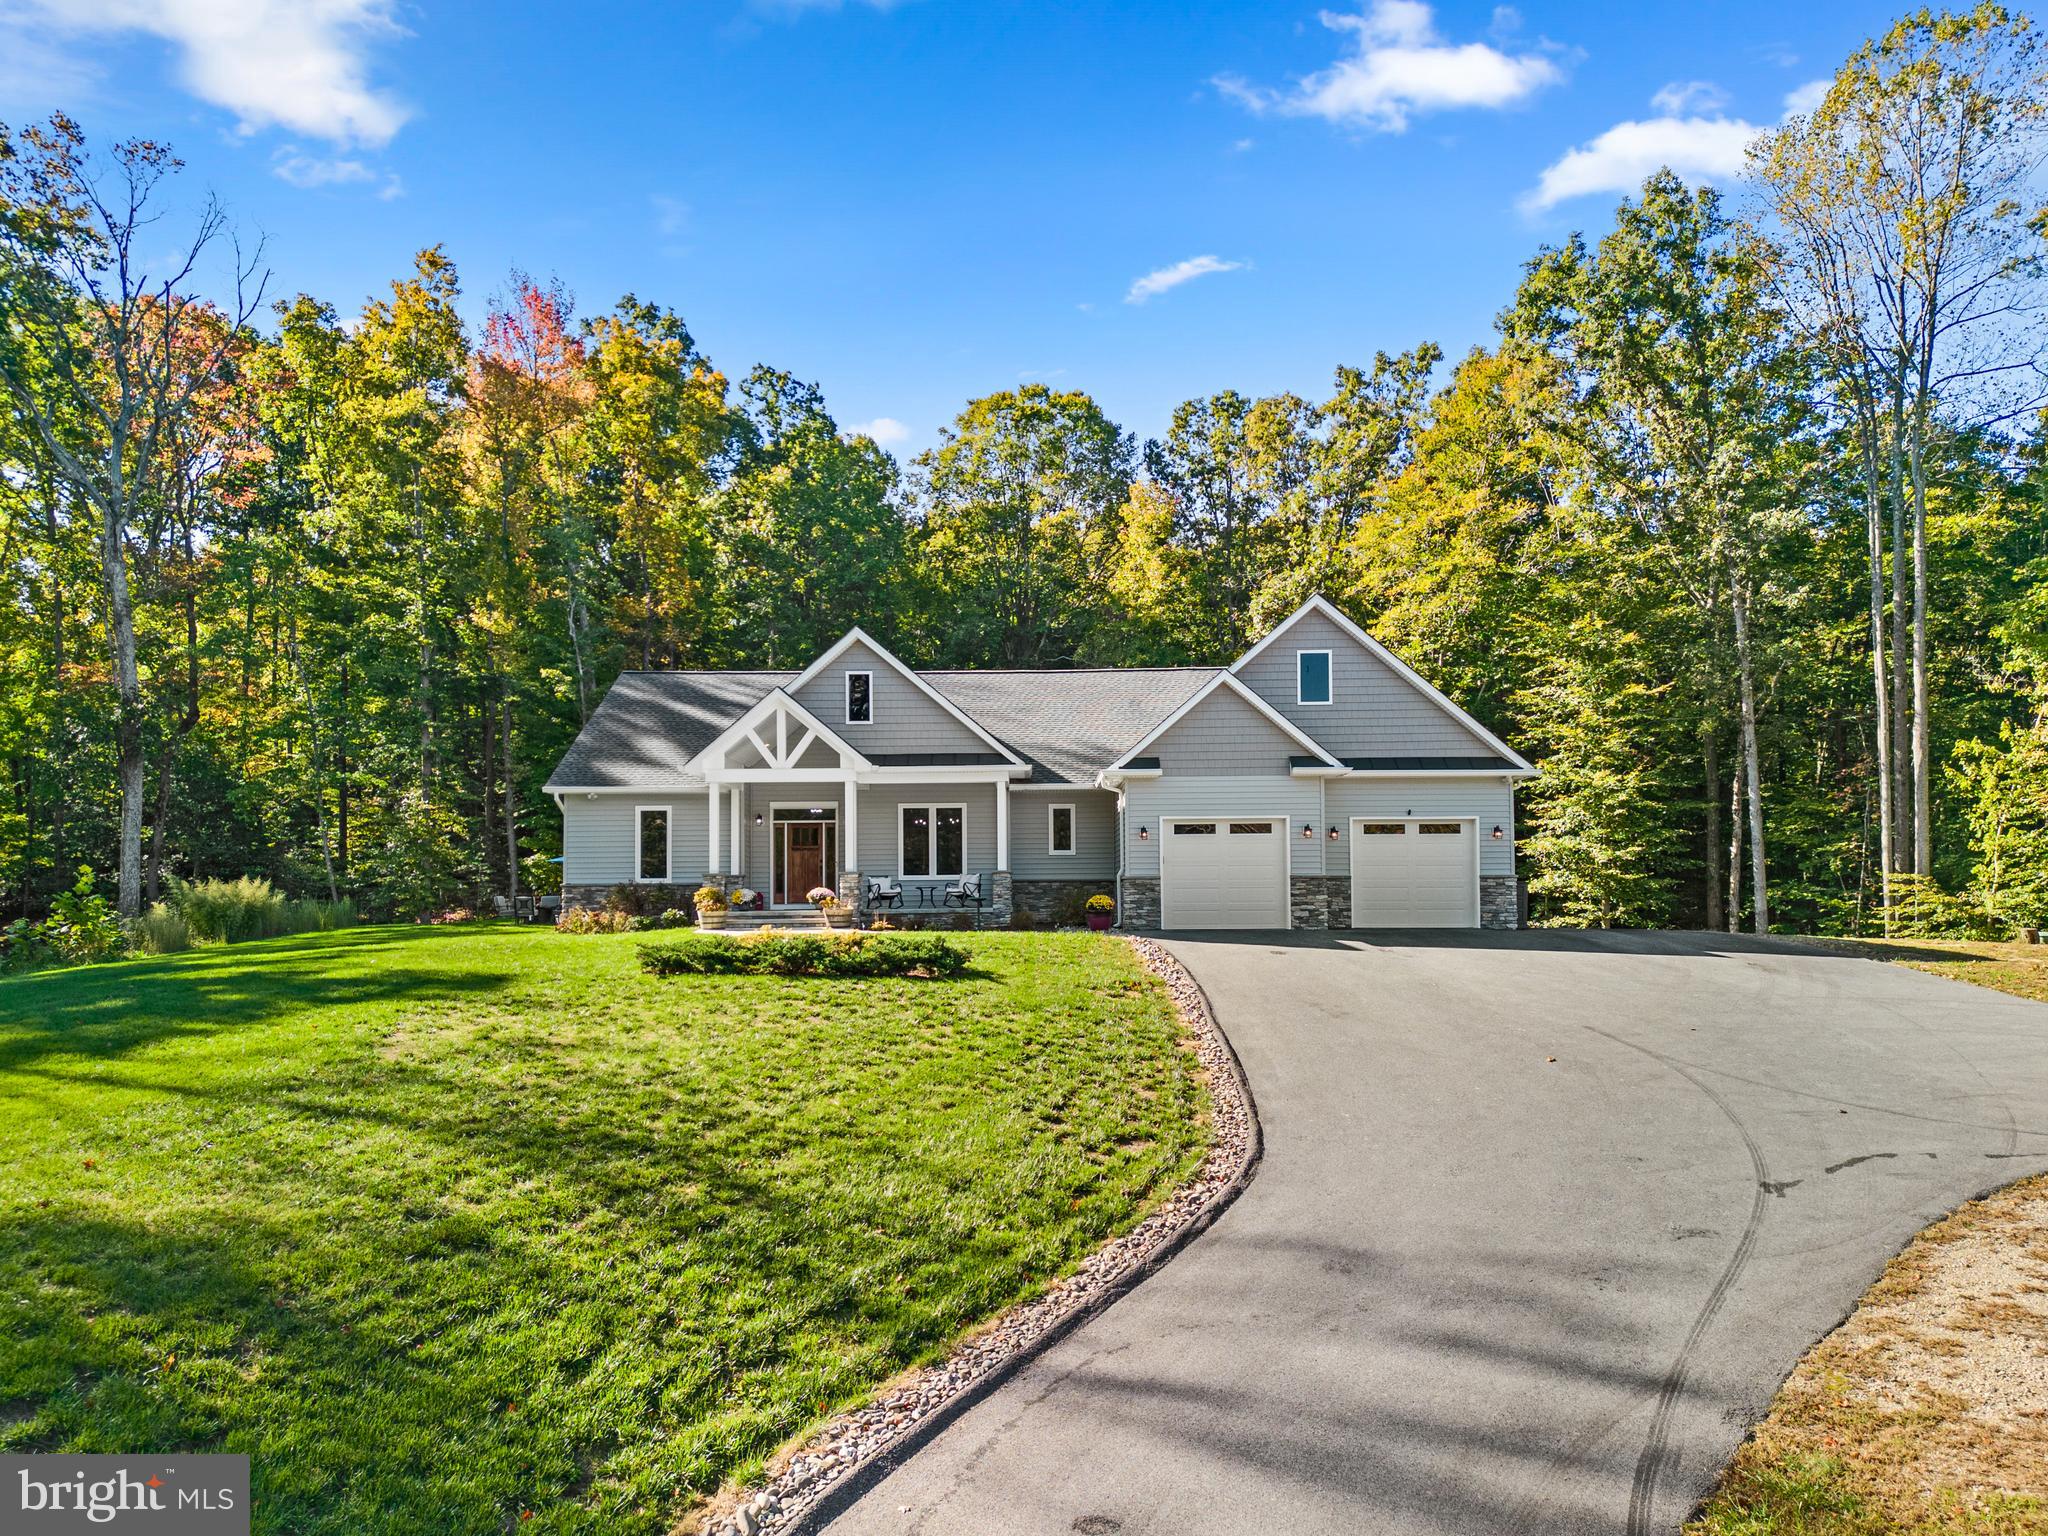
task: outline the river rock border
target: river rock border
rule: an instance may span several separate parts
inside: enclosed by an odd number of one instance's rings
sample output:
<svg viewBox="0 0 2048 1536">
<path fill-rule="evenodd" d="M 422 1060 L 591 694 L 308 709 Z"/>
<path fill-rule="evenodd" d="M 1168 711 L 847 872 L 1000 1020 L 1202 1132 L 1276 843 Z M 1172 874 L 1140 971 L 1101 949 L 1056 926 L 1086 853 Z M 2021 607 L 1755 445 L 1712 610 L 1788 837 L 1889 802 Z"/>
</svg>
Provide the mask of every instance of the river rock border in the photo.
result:
<svg viewBox="0 0 2048 1536">
<path fill-rule="evenodd" d="M 704 1536 L 809 1536 L 837 1516 L 920 1446 L 1035 1357 L 1144 1280 L 1216 1219 L 1250 1181 L 1263 1147 L 1254 1102 L 1240 1064 L 1197 981 L 1177 959 L 1149 938 L 1127 936 L 1142 965 L 1165 981 L 1182 1020 L 1192 1035 L 1209 1085 L 1214 1142 L 1198 1172 L 1134 1229 L 1090 1254 L 1073 1275 L 1054 1283 L 1038 1299 L 1017 1306 L 965 1341 L 946 1359 L 895 1381 L 870 1405 L 841 1416 L 776 1462 L 768 1482 L 738 1504 L 723 1500 L 698 1526 Z"/>
</svg>

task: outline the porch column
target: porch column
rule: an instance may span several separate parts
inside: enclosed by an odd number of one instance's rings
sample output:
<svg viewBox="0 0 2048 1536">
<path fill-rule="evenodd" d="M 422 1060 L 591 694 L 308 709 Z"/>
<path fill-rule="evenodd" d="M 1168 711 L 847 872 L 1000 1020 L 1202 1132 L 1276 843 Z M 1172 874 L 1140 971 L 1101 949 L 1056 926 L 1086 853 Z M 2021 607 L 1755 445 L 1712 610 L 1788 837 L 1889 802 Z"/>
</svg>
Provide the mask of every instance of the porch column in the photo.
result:
<svg viewBox="0 0 2048 1536">
<path fill-rule="evenodd" d="M 714 778 L 708 781 L 708 853 L 706 874 L 707 880 L 716 877 L 721 871 L 721 844 L 720 785 Z"/>
<path fill-rule="evenodd" d="M 844 777 L 843 800 L 843 825 L 840 832 L 839 865 L 841 869 L 858 871 L 860 867 L 858 828 L 858 788 L 855 776 L 849 773 Z"/>
<path fill-rule="evenodd" d="M 743 817 L 745 793 L 745 784 L 736 784 L 731 791 L 730 816 L 730 827 L 731 831 L 728 874 L 739 877 L 743 872 Z"/>
<path fill-rule="evenodd" d="M 1005 776 L 996 781 L 996 873 L 1008 872 L 1010 868 L 1009 812 L 1010 808 L 1010 780 Z"/>
</svg>

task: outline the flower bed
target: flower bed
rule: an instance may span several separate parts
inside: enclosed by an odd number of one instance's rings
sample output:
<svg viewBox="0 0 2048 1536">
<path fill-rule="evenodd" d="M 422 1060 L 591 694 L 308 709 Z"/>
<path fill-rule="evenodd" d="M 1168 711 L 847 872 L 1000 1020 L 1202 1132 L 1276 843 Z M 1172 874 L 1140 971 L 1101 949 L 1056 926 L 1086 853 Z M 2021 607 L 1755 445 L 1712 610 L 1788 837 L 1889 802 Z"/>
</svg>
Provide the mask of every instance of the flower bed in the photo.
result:
<svg viewBox="0 0 2048 1536">
<path fill-rule="evenodd" d="M 643 969 L 660 976 L 720 974 L 845 977 L 951 977 L 964 971 L 969 957 L 964 948 L 932 934 L 854 933 L 826 935 L 762 933 L 748 936 L 705 934 L 683 942 L 642 946 L 640 956 Z"/>
</svg>

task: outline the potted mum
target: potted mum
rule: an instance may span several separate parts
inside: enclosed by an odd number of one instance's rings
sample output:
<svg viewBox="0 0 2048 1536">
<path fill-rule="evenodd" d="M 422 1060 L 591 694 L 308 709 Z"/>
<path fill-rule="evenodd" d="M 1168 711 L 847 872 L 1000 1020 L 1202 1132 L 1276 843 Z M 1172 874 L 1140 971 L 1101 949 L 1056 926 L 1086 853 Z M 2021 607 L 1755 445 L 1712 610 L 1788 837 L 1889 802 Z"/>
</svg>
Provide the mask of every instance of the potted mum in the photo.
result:
<svg viewBox="0 0 2048 1536">
<path fill-rule="evenodd" d="M 806 900 L 819 909 L 829 927 L 842 928 L 850 926 L 854 914 L 851 906 L 841 901 L 835 890 L 829 887 L 817 886 L 806 893 Z"/>
<path fill-rule="evenodd" d="M 1098 893 L 1089 897 L 1084 904 L 1084 915 L 1087 926 L 1092 930 L 1099 931 L 1107 930 L 1114 922 L 1115 904 L 1110 895 Z"/>
<path fill-rule="evenodd" d="M 729 903 L 724 893 L 714 886 L 706 885 L 695 891 L 692 900 L 696 911 L 699 926 L 706 929 L 724 929 L 727 925 Z"/>
</svg>

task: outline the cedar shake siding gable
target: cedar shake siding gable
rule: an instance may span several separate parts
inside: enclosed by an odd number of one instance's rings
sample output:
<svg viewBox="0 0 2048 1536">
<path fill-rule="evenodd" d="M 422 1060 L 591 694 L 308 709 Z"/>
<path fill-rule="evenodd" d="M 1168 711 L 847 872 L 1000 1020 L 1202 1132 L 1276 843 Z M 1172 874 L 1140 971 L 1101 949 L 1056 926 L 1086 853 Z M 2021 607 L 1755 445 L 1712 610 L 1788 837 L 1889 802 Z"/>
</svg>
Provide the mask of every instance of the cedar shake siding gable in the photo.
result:
<svg viewBox="0 0 2048 1536">
<path fill-rule="evenodd" d="M 1494 748 L 1320 611 L 1304 612 L 1235 675 L 1289 721 L 1339 758 L 1440 757 L 1498 757 Z M 1330 651 L 1332 702 L 1326 705 L 1297 704 L 1296 652 L 1301 650 Z"/>
</svg>

